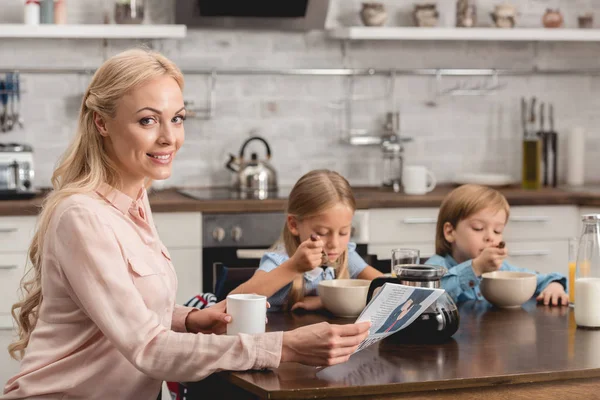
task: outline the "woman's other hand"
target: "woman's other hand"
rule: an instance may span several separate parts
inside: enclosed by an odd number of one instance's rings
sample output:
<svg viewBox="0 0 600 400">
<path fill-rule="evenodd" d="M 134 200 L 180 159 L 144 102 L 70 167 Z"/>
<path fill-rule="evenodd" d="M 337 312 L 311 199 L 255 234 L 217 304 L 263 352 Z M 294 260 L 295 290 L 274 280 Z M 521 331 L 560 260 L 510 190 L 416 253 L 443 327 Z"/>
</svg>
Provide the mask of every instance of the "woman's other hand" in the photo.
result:
<svg viewBox="0 0 600 400">
<path fill-rule="evenodd" d="M 189 313 L 186 319 L 186 328 L 188 332 L 210 334 L 212 333 L 219 334 L 225 333 L 227 324 L 231 321 L 231 316 L 226 313 L 226 301 L 224 300 L 210 307 L 200 310 L 194 310 Z"/>
<path fill-rule="evenodd" d="M 329 366 L 347 361 L 358 346 L 368 335 L 371 323 L 368 321 L 355 324 L 335 325 L 324 322 L 295 329 L 284 333 L 281 362 L 298 362 L 306 365 L 321 366 Z"/>
</svg>

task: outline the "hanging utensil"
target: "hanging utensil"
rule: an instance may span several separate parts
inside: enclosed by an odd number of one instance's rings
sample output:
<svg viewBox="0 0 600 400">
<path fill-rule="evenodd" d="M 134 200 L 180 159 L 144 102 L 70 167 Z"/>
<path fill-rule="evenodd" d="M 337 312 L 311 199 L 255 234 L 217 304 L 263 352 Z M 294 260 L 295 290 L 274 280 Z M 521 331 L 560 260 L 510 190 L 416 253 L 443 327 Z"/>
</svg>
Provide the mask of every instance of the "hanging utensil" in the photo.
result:
<svg viewBox="0 0 600 400">
<path fill-rule="evenodd" d="M 24 121 L 21 115 L 21 105 L 20 100 L 21 96 L 20 73 L 15 72 L 14 76 L 15 106 L 14 115 L 15 123 L 22 129 L 24 125 Z"/>
<path fill-rule="evenodd" d="M 11 131 L 14 125 L 14 111 L 13 107 L 14 101 L 14 82 L 13 73 L 6 73 L 6 86 L 8 94 L 8 98 L 7 111 L 8 113 L 6 121 L 6 130 Z"/>
<path fill-rule="evenodd" d="M 553 187 L 557 186 L 558 179 L 557 170 L 558 157 L 557 148 L 557 132 L 555 131 L 554 118 L 554 109 L 552 103 L 549 106 L 549 121 L 550 129 L 547 134 L 549 138 L 549 150 L 552 163 L 551 164 L 552 173 L 551 178 Z"/>
<path fill-rule="evenodd" d="M 7 107 L 8 99 L 8 93 L 5 80 L 0 80 L 0 102 L 2 106 L 2 111 L 0 115 L 0 129 L 2 132 L 6 132 L 6 121 L 8 117 L 8 111 Z"/>
</svg>

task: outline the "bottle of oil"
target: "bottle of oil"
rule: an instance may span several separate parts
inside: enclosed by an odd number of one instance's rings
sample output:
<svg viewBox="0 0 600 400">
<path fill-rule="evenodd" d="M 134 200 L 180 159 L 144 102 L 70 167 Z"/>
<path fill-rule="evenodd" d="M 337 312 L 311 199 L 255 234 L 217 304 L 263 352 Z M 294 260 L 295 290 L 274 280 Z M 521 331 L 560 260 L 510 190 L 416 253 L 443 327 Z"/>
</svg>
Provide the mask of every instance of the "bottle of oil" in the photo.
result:
<svg viewBox="0 0 600 400">
<path fill-rule="evenodd" d="M 541 164 L 542 148 L 540 139 L 536 136 L 529 136 L 524 138 L 523 143 L 523 154 L 522 177 L 522 187 L 525 189 L 539 189 L 541 186 Z"/>
<path fill-rule="evenodd" d="M 533 97 L 528 120 L 526 118 L 526 110 L 524 113 L 524 129 L 522 170 L 522 187 L 525 189 L 531 189 L 533 190 L 540 189 L 541 185 L 541 178 L 542 144 L 540 138 L 535 131 L 535 105 L 536 99 Z"/>
</svg>

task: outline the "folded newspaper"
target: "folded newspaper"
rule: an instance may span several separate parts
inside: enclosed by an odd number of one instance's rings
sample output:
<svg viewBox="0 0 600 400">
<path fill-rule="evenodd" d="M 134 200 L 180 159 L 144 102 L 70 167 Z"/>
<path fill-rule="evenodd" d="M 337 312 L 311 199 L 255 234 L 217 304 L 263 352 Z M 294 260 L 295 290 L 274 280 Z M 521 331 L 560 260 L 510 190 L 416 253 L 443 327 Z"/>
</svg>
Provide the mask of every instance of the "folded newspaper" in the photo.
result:
<svg viewBox="0 0 600 400">
<path fill-rule="evenodd" d="M 359 316 L 356 322 L 371 321 L 372 325 L 369 331 L 369 335 L 358 347 L 355 353 L 407 327 L 418 317 L 444 293 L 444 289 L 434 289 L 417 287 L 413 287 L 391 283 L 385 283 L 379 291 L 373 297 Z"/>
</svg>

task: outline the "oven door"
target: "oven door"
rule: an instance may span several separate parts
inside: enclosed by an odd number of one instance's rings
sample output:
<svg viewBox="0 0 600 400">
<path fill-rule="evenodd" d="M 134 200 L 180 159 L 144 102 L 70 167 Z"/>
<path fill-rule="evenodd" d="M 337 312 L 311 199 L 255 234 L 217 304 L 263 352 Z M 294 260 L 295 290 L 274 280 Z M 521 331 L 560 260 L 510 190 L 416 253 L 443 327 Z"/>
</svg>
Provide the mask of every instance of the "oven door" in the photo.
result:
<svg viewBox="0 0 600 400">
<path fill-rule="evenodd" d="M 235 275 L 237 280 L 243 276 L 250 278 L 252 274 L 251 268 L 255 270 L 259 267 L 260 261 L 265 252 L 269 251 L 269 247 L 263 247 L 242 248 L 238 247 L 225 247 L 203 248 L 203 265 L 203 291 L 215 293 L 217 290 L 217 278 L 219 275 L 219 271 L 223 266 L 229 269 L 236 269 L 245 270 Z M 357 244 L 356 250 L 359 255 L 368 262 L 367 251 L 367 244 Z"/>
</svg>

